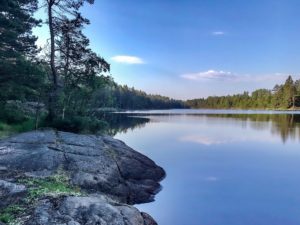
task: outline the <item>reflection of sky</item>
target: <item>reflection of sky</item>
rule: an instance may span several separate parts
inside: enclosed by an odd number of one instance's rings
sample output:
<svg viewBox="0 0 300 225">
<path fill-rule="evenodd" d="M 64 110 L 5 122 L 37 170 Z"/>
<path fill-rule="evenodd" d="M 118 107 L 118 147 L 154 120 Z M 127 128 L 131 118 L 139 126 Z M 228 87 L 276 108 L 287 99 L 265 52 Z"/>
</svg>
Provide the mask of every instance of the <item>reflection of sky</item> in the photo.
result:
<svg viewBox="0 0 300 225">
<path fill-rule="evenodd" d="M 148 212 L 162 225 L 296 225 L 300 225 L 300 162 L 299 139 L 288 138 L 283 144 L 281 136 L 274 132 L 274 122 L 255 122 L 248 120 L 240 120 L 232 118 L 223 118 L 200 116 L 149 116 L 156 122 L 148 124 L 143 128 L 116 135 L 118 139 L 125 141 L 128 145 L 152 158 L 155 162 L 163 167 L 167 173 L 167 177 L 162 183 L 164 189 L 157 196 L 157 202 L 137 206 L 142 210 Z"/>
<path fill-rule="evenodd" d="M 188 131 L 183 136 L 179 137 L 179 141 L 195 143 L 207 145 L 222 144 L 238 142 L 256 141 L 257 142 L 275 142 L 279 139 L 273 137 L 268 130 L 261 131 L 259 134 L 248 128 L 252 122 L 246 121 L 236 121 L 231 119 L 231 126 L 228 126 L 229 119 L 207 118 L 205 116 L 201 123 L 199 123 L 199 118 L 197 121 L 197 117 L 193 117 L 187 126 L 185 123 L 185 128 Z M 264 124 L 267 129 L 269 124 Z M 190 120 L 189 116 L 187 120 Z M 234 129 L 232 125 L 235 125 Z"/>
</svg>

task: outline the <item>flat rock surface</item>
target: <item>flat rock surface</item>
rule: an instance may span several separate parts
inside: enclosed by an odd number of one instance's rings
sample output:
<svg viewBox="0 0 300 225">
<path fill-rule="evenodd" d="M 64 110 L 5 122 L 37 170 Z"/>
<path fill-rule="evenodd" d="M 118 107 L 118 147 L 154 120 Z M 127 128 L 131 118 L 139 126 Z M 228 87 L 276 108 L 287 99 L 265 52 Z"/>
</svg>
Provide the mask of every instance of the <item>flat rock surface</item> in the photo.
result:
<svg viewBox="0 0 300 225">
<path fill-rule="evenodd" d="M 0 141 L 0 201 L 7 202 L 6 196 L 18 196 L 27 190 L 25 186 L 13 183 L 17 176 L 23 176 L 39 178 L 43 178 L 55 175 L 59 169 L 66 172 L 70 179 L 70 184 L 78 187 L 85 192 L 87 196 L 66 196 L 54 204 L 51 199 L 43 199 L 37 205 L 31 218 L 26 224 L 41 224 L 45 225 L 60 224 L 72 225 L 85 224 L 125 224 L 138 224 L 145 225 L 156 224 L 150 216 L 139 211 L 130 205 L 154 201 L 154 195 L 160 191 L 161 187 L 159 183 L 165 176 L 164 170 L 147 157 L 133 150 L 121 141 L 108 136 L 82 135 L 51 130 L 44 131 L 34 131 L 20 134 Z"/>
<path fill-rule="evenodd" d="M 34 212 L 34 216 L 31 220 L 26 223 L 26 225 L 37 225 L 41 224 L 54 225 L 58 224 L 75 225 L 83 224 L 120 225 L 146 225 L 157 224 L 152 220 L 150 224 L 148 220 L 145 220 L 143 216 L 145 213 L 141 213 L 135 208 L 133 206 L 117 203 L 106 198 L 102 196 L 94 196 L 92 197 L 67 197 L 57 205 L 54 205 L 51 201 L 47 200 L 41 201 Z"/>
</svg>

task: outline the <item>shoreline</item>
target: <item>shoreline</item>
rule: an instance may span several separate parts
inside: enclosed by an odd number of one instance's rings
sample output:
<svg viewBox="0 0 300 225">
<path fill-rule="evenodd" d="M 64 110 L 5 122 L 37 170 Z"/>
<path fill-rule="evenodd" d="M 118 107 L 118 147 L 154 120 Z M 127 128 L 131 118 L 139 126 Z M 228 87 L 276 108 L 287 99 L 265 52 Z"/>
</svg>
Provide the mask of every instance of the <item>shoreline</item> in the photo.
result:
<svg viewBox="0 0 300 225">
<path fill-rule="evenodd" d="M 0 222 L 9 225 L 15 223 L 27 225 L 51 225 L 58 224 L 77 225 L 84 224 L 88 221 L 91 225 L 102 221 L 108 224 L 149 225 L 157 224 L 151 216 L 135 208 L 133 204 L 145 203 L 153 201 L 155 196 L 161 189 L 160 181 L 166 176 L 165 171 L 146 156 L 130 148 L 123 142 L 108 136 L 85 135 L 49 130 L 44 131 L 34 131 L 18 134 L 0 141 Z M 35 206 L 28 208 L 28 202 Z"/>
</svg>

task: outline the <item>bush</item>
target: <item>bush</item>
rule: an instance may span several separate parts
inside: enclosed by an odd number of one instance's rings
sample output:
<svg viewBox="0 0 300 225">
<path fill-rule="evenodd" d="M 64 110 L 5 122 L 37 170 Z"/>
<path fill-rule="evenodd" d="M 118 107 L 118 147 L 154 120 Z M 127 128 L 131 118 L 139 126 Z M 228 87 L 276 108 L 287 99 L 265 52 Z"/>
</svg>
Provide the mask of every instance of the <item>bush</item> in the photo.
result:
<svg viewBox="0 0 300 225">
<path fill-rule="evenodd" d="M 107 122 L 94 118 L 79 116 L 73 116 L 75 117 L 70 117 L 63 119 L 55 119 L 52 123 L 46 122 L 45 126 L 53 127 L 59 130 L 68 132 L 81 133 L 100 133 L 104 131 L 108 126 Z"/>
<path fill-rule="evenodd" d="M 4 109 L 0 111 L 0 120 L 3 121 L 4 121 L 10 124 L 14 124 L 21 123 L 27 120 L 29 118 L 23 114 L 21 111 L 16 108 L 10 107 L 5 107 Z"/>
<path fill-rule="evenodd" d="M 22 132 L 31 131 L 29 130 L 34 130 L 35 128 L 35 120 L 33 119 L 27 119 L 27 120 L 17 125 L 14 125 L 14 130 L 19 133 Z"/>
</svg>

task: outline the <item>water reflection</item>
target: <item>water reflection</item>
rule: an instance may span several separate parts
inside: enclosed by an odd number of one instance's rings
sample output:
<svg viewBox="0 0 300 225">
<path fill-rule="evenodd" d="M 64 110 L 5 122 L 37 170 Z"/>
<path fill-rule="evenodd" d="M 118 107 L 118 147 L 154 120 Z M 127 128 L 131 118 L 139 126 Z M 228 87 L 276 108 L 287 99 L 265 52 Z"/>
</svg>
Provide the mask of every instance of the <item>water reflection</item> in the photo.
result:
<svg viewBox="0 0 300 225">
<path fill-rule="evenodd" d="M 259 130 L 268 129 L 273 135 L 277 135 L 281 137 L 282 142 L 285 143 L 289 139 L 296 140 L 300 140 L 300 114 L 237 114 L 225 115 L 227 114 L 221 115 L 208 115 L 208 117 L 212 116 L 212 117 L 236 119 L 236 120 L 245 121 L 247 125 L 254 129 Z"/>
<path fill-rule="evenodd" d="M 111 135 L 109 136 L 114 136 L 118 133 L 126 133 L 135 129 L 140 129 L 144 127 L 146 123 L 150 122 L 150 119 L 147 118 L 130 116 L 122 114 L 104 114 L 102 118 L 103 119 L 108 122 L 109 125 L 104 132 L 106 134 Z"/>
<path fill-rule="evenodd" d="M 251 129 L 259 131 L 265 130 L 270 132 L 271 136 L 279 136 L 282 142 L 284 143 L 288 140 L 300 141 L 300 114 L 186 114 L 182 115 L 174 114 L 159 114 L 139 113 L 137 114 L 133 113 L 131 114 L 115 114 L 107 115 L 107 120 L 109 121 L 110 125 L 106 132 L 110 135 L 115 135 L 118 133 L 125 133 L 129 130 L 139 129 L 144 127 L 147 123 L 172 122 L 178 123 L 183 120 L 188 121 L 192 121 L 196 123 L 200 121 L 213 124 L 219 124 L 224 125 L 222 129 L 226 129 L 227 124 L 237 126 L 246 129 Z M 181 141 L 189 141 L 206 145 L 227 143 L 231 142 L 240 141 L 247 138 L 237 134 L 233 137 L 222 140 L 219 136 L 217 139 L 214 135 L 213 137 L 197 135 L 193 135 L 181 137 Z M 253 138 L 260 139 L 257 136 Z M 248 137 L 249 140 L 252 137 Z"/>
<path fill-rule="evenodd" d="M 266 113 L 262 114 L 222 113 L 194 113 L 173 114 L 160 112 L 160 114 L 129 114 L 146 120 L 142 121 L 135 117 L 131 117 L 136 128 L 132 129 L 127 128 L 126 132 L 116 134 L 115 138 L 123 140 L 126 144 L 148 156 L 165 169 L 167 173 L 166 179 L 162 181 L 163 191 L 158 194 L 154 203 L 136 206 L 141 210 L 149 213 L 162 225 L 268 225 L 300 225 L 300 197 L 299 193 L 300 185 L 300 155 L 299 146 L 300 136 L 299 132 L 300 124 L 299 115 L 287 114 L 274 114 Z M 128 119 L 124 117 L 117 122 L 124 122 Z"/>
</svg>

